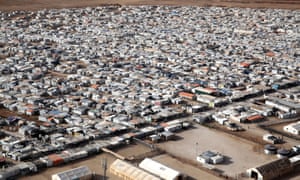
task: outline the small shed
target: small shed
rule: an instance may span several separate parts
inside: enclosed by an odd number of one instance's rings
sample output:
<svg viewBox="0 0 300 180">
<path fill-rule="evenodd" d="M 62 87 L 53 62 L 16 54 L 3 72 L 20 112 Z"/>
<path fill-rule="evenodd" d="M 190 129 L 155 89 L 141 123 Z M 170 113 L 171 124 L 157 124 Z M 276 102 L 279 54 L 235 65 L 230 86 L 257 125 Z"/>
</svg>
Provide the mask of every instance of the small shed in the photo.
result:
<svg viewBox="0 0 300 180">
<path fill-rule="evenodd" d="M 203 164 L 207 163 L 216 164 L 222 163 L 224 160 L 224 156 L 218 153 L 211 151 L 206 151 L 201 154 L 202 155 L 197 156 L 197 161 Z"/>
<path fill-rule="evenodd" d="M 159 135 L 155 134 L 151 135 L 150 134 L 149 139 L 153 142 L 158 142 L 161 138 Z"/>
<path fill-rule="evenodd" d="M 160 137 L 161 136 L 163 140 L 167 141 L 170 140 L 175 139 L 175 134 L 171 132 L 167 131 L 163 131 L 165 132 L 160 133 Z"/>
</svg>

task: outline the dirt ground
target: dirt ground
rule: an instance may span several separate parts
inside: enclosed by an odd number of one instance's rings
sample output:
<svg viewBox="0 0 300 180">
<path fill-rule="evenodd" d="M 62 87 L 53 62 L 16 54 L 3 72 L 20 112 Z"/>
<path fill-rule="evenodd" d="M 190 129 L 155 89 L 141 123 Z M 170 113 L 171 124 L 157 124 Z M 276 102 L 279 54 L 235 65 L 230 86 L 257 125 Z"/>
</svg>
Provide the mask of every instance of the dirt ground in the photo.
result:
<svg viewBox="0 0 300 180">
<path fill-rule="evenodd" d="M 268 156 L 263 153 L 263 148 L 255 143 L 230 135 L 202 126 L 196 124 L 195 128 L 187 131 L 184 131 L 178 134 L 182 139 L 175 141 L 171 141 L 159 144 L 159 146 L 167 152 L 183 158 L 191 160 L 196 162 L 196 156 L 200 154 L 205 151 L 210 150 L 216 151 L 226 156 L 226 161 L 222 164 L 216 165 L 215 167 L 225 174 L 234 177 L 238 174 L 248 169 L 271 161 L 277 158 L 274 156 Z"/>
<path fill-rule="evenodd" d="M 137 156 L 137 155 L 146 153 L 151 151 L 151 149 L 145 146 L 136 144 L 131 144 L 125 147 L 126 148 L 121 148 L 114 151 L 121 155 L 125 157 L 126 158 L 130 159 L 132 157 Z"/>
<path fill-rule="evenodd" d="M 90 6 L 90 7 L 110 4 L 131 5 L 176 5 L 180 6 L 184 5 L 203 6 L 214 6 L 237 7 L 262 8 L 271 8 L 294 9 L 300 9 L 300 0 L 188 0 L 184 1 L 180 0 L 0 0 L 0 11 L 26 10 L 35 10 L 55 8 L 70 8 L 85 7 Z"/>
<path fill-rule="evenodd" d="M 107 153 L 101 153 L 101 154 L 85 159 L 64 165 L 55 167 L 49 168 L 44 171 L 34 175 L 30 176 L 25 176 L 18 179 L 23 180 L 50 180 L 52 175 L 56 173 L 68 170 L 74 168 L 82 166 L 88 166 L 97 176 L 99 180 L 102 179 L 103 171 L 102 166 L 101 168 L 101 163 L 103 159 L 107 159 L 107 168 L 108 166 L 107 173 L 107 180 L 119 180 L 121 179 L 114 175 L 109 172 L 109 168 L 111 164 L 116 158 L 113 156 Z M 142 145 L 138 144 L 132 144 L 120 149 L 114 150 L 113 151 L 125 157 L 130 157 L 134 155 L 143 154 L 152 150 Z"/>
<path fill-rule="evenodd" d="M 52 175 L 56 173 L 68 170 L 74 168 L 82 166 L 87 166 L 98 176 L 95 178 L 101 180 L 104 174 L 101 165 L 102 160 L 105 159 L 107 160 L 108 169 L 107 172 L 107 180 L 122 180 L 109 172 L 109 168 L 111 164 L 117 158 L 107 153 L 101 153 L 101 154 L 69 164 L 55 167 L 49 168 L 44 171 L 34 175 L 26 176 L 19 178 L 21 180 L 50 180 Z M 163 164 L 183 173 L 190 176 L 196 180 L 201 177 L 201 179 L 216 180 L 220 180 L 221 178 L 215 176 L 207 172 L 195 167 L 191 165 L 180 161 L 164 153 L 159 155 L 154 156 L 153 159 Z M 143 145 L 133 143 L 123 148 L 117 149 L 113 151 L 127 158 L 129 158 L 133 156 L 137 156 L 142 155 L 151 151 L 151 149 Z M 131 162 L 135 165 L 140 162 Z"/>
<path fill-rule="evenodd" d="M 291 122 L 287 122 L 289 123 L 284 123 L 276 125 L 269 126 L 270 129 L 275 130 L 282 133 L 282 135 L 280 134 L 276 134 L 279 136 L 285 135 L 294 136 L 295 138 L 290 138 L 286 136 L 284 136 L 284 141 L 288 142 L 287 144 L 291 147 L 295 145 L 299 145 L 300 143 L 300 141 L 296 139 L 296 138 L 300 138 L 300 135 L 294 135 L 287 132 L 283 130 L 283 127 L 287 125 L 291 124 Z"/>
<path fill-rule="evenodd" d="M 18 114 L 17 112 L 13 112 L 5 108 L 0 107 L 0 117 L 2 117 L 6 118 L 10 116 L 18 116 L 23 118 L 26 119 L 33 121 L 37 121 L 38 117 L 39 116 L 29 116 L 22 114 Z"/>
<path fill-rule="evenodd" d="M 259 127 L 258 128 L 258 123 L 246 124 L 240 123 L 239 125 L 243 127 L 245 131 L 238 132 L 234 132 L 226 129 L 227 128 L 217 123 L 212 123 L 208 125 L 219 131 L 223 131 L 223 132 L 254 142 L 258 143 L 256 144 L 264 145 L 269 143 L 263 140 L 263 135 L 268 134 L 273 134 L 273 135 L 284 139 L 284 143 L 279 145 L 281 147 L 286 148 L 290 148 L 296 145 L 300 144 L 298 140 L 290 138 L 286 136 L 283 137 L 281 134 L 270 132 Z M 285 123 L 284 125 L 282 124 L 270 126 L 270 128 L 285 133 L 283 130 L 283 126 L 288 124 L 290 123 Z"/>
<path fill-rule="evenodd" d="M 66 165 L 49 168 L 44 171 L 34 175 L 30 176 L 25 176 L 18 179 L 23 180 L 29 180 L 27 179 L 34 180 L 50 180 L 52 175 L 60 172 L 75 168 L 82 166 L 86 166 L 90 168 L 92 172 L 93 172 L 98 175 L 99 178 L 96 178 L 100 180 L 103 174 L 104 174 L 101 165 L 102 158 L 107 160 L 108 169 L 111 164 L 116 158 L 109 154 L 105 153 L 101 153 L 101 154 L 79 161 L 72 163 Z M 122 180 L 116 176 L 112 174 L 107 169 L 107 180 Z"/>
</svg>

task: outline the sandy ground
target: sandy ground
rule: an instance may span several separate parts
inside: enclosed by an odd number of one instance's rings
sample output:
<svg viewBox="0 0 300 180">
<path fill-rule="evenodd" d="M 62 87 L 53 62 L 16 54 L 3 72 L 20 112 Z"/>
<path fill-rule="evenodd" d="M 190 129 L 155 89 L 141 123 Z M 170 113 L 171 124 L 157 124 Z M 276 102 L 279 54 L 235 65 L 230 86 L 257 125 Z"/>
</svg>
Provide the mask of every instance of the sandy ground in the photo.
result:
<svg viewBox="0 0 300 180">
<path fill-rule="evenodd" d="M 256 144 L 249 141 L 245 140 L 220 132 L 196 124 L 196 128 L 186 131 L 184 131 L 178 134 L 183 139 L 176 141 L 170 141 L 165 143 L 161 143 L 160 147 L 168 152 L 177 156 L 185 158 L 196 162 L 196 155 L 208 150 L 213 150 L 219 152 L 227 157 L 225 163 L 216 166 L 216 168 L 221 170 L 225 174 L 234 177 L 238 174 L 248 169 L 276 159 L 276 156 L 268 156 L 263 153 L 263 149 L 258 148 Z"/>
<path fill-rule="evenodd" d="M 26 10 L 37 10 L 46 8 L 50 9 L 51 8 L 66 8 L 77 7 L 98 6 L 110 4 L 131 5 L 183 5 L 206 6 L 215 6 L 238 7 L 261 8 L 273 8 L 296 9 L 300 9 L 300 0 L 184 0 L 186 1 L 178 0 L 0 0 L 0 11 Z"/>
<path fill-rule="evenodd" d="M 169 167 L 188 175 L 196 180 L 197 179 L 216 180 L 220 180 L 222 179 L 211 174 L 199 169 L 195 167 L 184 163 L 168 155 L 164 154 L 162 155 L 160 155 L 153 158 L 154 160 L 159 162 Z"/>
</svg>

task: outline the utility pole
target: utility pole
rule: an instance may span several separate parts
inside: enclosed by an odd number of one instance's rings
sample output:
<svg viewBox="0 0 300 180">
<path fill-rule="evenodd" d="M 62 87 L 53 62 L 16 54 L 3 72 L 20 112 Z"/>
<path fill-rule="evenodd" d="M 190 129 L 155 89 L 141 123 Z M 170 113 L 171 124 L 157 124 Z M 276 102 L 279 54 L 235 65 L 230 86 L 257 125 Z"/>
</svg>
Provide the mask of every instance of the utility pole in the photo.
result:
<svg viewBox="0 0 300 180">
<path fill-rule="evenodd" d="M 198 155 L 198 142 L 196 142 L 195 147 L 196 159 Z"/>
<path fill-rule="evenodd" d="M 104 157 L 101 161 L 101 165 L 104 173 L 103 174 L 103 180 L 106 180 L 106 176 L 107 166 L 107 159 L 105 158 Z"/>
</svg>

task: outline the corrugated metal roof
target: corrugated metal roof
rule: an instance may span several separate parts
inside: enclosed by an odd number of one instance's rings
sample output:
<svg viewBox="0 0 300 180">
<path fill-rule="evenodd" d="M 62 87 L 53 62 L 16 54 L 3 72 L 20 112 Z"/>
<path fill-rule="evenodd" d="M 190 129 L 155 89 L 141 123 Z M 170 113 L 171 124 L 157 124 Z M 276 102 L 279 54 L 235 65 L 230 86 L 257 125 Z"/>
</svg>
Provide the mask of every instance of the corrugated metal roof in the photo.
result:
<svg viewBox="0 0 300 180">
<path fill-rule="evenodd" d="M 274 178 L 291 171 L 291 167 L 292 167 L 290 162 L 289 159 L 280 159 L 273 161 L 269 163 L 268 163 L 256 168 L 259 173 L 265 178 L 263 179 L 270 179 Z"/>
</svg>

